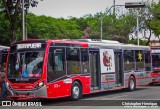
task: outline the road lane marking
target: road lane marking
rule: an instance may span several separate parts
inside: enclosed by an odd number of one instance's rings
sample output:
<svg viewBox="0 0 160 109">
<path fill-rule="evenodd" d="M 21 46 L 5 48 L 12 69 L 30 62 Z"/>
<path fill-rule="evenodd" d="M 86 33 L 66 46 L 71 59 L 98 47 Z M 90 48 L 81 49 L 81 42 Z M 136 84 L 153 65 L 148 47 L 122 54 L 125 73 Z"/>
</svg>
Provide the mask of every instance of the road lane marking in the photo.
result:
<svg viewBox="0 0 160 109">
<path fill-rule="evenodd" d="M 111 98 L 119 98 L 129 96 L 127 95 L 120 95 L 122 96 L 117 96 Z"/>
</svg>

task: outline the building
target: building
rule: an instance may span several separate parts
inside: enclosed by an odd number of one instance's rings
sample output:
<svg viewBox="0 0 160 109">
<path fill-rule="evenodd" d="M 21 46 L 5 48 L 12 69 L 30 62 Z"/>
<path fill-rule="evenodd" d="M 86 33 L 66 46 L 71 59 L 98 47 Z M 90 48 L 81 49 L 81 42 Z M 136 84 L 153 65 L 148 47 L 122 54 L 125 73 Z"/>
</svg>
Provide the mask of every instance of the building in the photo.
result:
<svg viewBox="0 0 160 109">
<path fill-rule="evenodd" d="M 160 46 L 160 40 L 150 40 L 150 46 Z"/>
</svg>

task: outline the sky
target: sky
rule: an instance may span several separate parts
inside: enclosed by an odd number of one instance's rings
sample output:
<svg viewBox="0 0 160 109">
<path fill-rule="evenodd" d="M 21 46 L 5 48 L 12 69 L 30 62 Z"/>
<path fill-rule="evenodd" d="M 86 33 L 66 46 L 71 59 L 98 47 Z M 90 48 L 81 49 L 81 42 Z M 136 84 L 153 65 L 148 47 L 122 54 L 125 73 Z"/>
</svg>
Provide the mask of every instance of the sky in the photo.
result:
<svg viewBox="0 0 160 109">
<path fill-rule="evenodd" d="M 107 9 L 105 8 L 110 8 L 113 4 L 113 0 L 42 0 L 44 1 L 37 0 L 39 1 L 39 5 L 38 3 L 37 7 L 32 8 L 31 7 L 29 11 L 37 15 L 43 15 L 50 16 L 56 18 L 62 18 L 60 17 L 66 18 L 71 17 L 69 16 L 80 18 L 78 17 L 82 17 L 87 14 L 91 14 L 93 15 L 99 12 L 103 12 Z M 118 5 L 124 5 L 126 1 L 127 2 L 138 2 L 143 1 L 141 0 L 115 0 L 115 4 Z M 144 1 L 146 1 L 146 0 L 142 0 Z M 159 0 L 154 0 L 157 1 Z"/>
</svg>

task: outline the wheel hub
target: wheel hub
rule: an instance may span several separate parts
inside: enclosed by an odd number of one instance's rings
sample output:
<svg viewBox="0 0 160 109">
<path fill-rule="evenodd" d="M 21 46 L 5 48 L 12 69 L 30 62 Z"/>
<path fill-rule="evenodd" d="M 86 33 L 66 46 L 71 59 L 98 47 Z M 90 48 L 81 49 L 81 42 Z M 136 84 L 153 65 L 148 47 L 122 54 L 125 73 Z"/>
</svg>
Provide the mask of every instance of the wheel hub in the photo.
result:
<svg viewBox="0 0 160 109">
<path fill-rule="evenodd" d="M 76 99 L 79 95 L 79 93 L 80 91 L 78 86 L 74 86 L 73 89 L 73 94 L 75 98 L 76 96 Z"/>
</svg>

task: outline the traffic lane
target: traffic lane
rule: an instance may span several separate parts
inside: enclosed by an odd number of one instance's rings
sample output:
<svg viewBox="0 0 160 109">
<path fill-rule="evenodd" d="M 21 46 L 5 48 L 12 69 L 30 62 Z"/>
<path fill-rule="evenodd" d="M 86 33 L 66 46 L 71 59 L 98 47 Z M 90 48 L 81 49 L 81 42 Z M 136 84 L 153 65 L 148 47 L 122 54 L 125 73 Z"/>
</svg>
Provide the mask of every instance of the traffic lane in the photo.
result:
<svg viewBox="0 0 160 109">
<path fill-rule="evenodd" d="M 156 100 L 160 98 L 159 89 L 160 91 L 160 85 L 156 85 L 154 86 L 148 86 L 138 87 L 135 91 L 131 92 L 129 92 L 125 90 L 110 91 L 106 92 L 92 94 L 88 95 L 84 95 L 83 98 L 77 101 L 69 101 L 69 99 L 67 98 L 56 99 L 48 100 L 39 100 L 39 102 L 42 102 L 42 107 L 29 107 L 29 109 L 53 109 L 53 107 L 57 109 L 91 109 L 95 109 L 99 108 L 104 109 L 113 108 L 118 109 L 125 108 L 122 106 L 114 106 L 118 103 L 123 103 L 118 101 L 123 100 L 143 100 L 149 99 L 153 100 Z M 12 107 L 12 109 L 17 109 L 19 108 L 24 109 L 28 109 L 28 107 Z M 9 108 L 7 107 L 1 107 L 7 109 Z M 92 103 L 94 104 L 91 104 Z M 99 106 L 101 107 L 98 107 Z"/>
<path fill-rule="evenodd" d="M 159 93 L 160 87 L 158 86 L 143 86 L 145 87 L 140 87 L 135 90 L 136 91 L 130 92 L 129 92 L 125 90 L 110 91 L 106 92 L 96 93 L 88 95 L 84 95 L 83 98 L 77 101 L 69 101 L 69 98 L 65 98 L 49 100 L 41 100 L 42 104 L 46 106 L 90 106 L 92 105 L 97 106 L 104 105 L 113 106 L 118 103 L 120 103 L 121 102 L 115 100 L 158 100 L 160 98 L 160 94 Z M 106 103 L 107 100 L 107 105 Z M 103 102 L 104 101 L 106 102 Z"/>
<path fill-rule="evenodd" d="M 51 99 L 39 100 L 37 101 L 42 102 L 42 105 L 45 106 L 77 106 L 92 106 L 90 105 L 99 106 L 104 105 L 113 106 L 118 103 L 117 102 L 116 100 L 147 100 L 145 99 L 156 100 L 160 98 L 159 90 L 160 90 L 159 84 L 155 86 L 148 86 L 138 87 L 135 91 L 131 92 L 129 92 L 126 90 L 109 91 L 98 93 L 91 94 L 87 95 L 84 95 L 83 98 L 77 101 L 70 101 L 69 98 Z M 106 102 L 103 102 L 104 101 Z"/>
<path fill-rule="evenodd" d="M 101 93 L 99 93 L 94 96 L 90 95 L 86 97 L 85 96 L 83 100 L 142 100 L 140 99 L 145 100 L 159 100 L 160 98 L 160 85 L 158 84 L 159 85 L 149 86 L 144 86 L 138 87 L 135 91 L 129 92 L 126 90 L 112 91 Z"/>
</svg>

